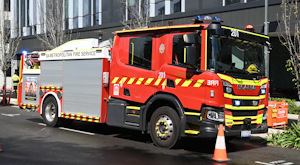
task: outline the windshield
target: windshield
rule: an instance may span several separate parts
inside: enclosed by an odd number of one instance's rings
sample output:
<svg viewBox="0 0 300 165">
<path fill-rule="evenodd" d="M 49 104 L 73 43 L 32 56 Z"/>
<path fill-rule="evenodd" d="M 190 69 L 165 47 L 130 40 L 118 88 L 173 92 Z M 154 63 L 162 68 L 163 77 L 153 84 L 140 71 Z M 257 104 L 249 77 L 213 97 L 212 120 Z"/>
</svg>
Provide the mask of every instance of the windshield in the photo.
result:
<svg viewBox="0 0 300 165">
<path fill-rule="evenodd" d="M 222 73 L 227 74 L 233 76 L 241 76 L 245 77 L 254 76 L 265 76 L 264 65 L 263 46 L 260 44 L 243 40 L 236 39 L 232 39 L 211 35 L 208 39 L 208 60 L 207 69 L 214 70 L 218 73 Z"/>
</svg>

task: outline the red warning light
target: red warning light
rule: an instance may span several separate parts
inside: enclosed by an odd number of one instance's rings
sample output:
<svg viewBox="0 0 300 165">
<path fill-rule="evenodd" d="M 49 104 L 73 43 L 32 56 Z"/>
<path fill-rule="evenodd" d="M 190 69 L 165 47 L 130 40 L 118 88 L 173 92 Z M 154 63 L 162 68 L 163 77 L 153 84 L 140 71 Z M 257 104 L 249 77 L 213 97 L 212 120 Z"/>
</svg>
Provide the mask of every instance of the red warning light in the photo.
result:
<svg viewBox="0 0 300 165">
<path fill-rule="evenodd" d="M 250 31 L 254 32 L 254 28 L 253 25 L 246 25 L 245 29 L 249 31 Z"/>
</svg>

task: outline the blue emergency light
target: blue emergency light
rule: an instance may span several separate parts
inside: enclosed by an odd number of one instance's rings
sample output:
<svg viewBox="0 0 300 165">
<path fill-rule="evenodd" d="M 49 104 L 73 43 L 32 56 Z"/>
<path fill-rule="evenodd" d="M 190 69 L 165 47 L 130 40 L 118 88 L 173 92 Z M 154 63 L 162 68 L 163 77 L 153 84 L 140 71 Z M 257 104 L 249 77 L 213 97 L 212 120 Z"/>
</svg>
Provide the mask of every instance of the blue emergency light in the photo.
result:
<svg viewBox="0 0 300 165">
<path fill-rule="evenodd" d="M 220 18 L 218 17 L 213 17 L 213 18 L 209 16 L 204 16 L 204 17 L 199 15 L 197 17 L 196 15 L 195 21 L 194 19 L 195 23 L 211 22 L 213 23 L 214 22 L 222 22 Z"/>
<path fill-rule="evenodd" d="M 218 17 L 213 17 L 213 20 L 216 21 L 220 21 L 222 20 Z"/>
<path fill-rule="evenodd" d="M 25 51 L 22 51 L 23 56 L 24 55 L 27 55 L 28 53 L 28 52 L 24 50 Z"/>
</svg>

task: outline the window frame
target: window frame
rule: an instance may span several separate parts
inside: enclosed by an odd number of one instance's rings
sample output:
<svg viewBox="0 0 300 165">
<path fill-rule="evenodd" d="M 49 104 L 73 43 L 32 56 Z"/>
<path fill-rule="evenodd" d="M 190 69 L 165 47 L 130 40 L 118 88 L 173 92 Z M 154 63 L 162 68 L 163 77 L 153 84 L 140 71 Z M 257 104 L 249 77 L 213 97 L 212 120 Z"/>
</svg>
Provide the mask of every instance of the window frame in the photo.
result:
<svg viewBox="0 0 300 165">
<path fill-rule="evenodd" d="M 130 38 L 129 41 L 128 61 L 127 65 L 128 65 L 139 68 L 148 70 L 152 70 L 153 56 L 153 48 L 154 44 L 153 41 L 154 41 L 152 36 L 150 35 L 146 35 L 148 36 L 139 36 Z M 134 63 L 134 59 L 133 61 L 131 60 L 135 58 L 131 58 L 134 57 L 134 53 L 132 57 L 131 49 L 132 51 L 132 48 L 131 41 L 133 40 L 140 39 L 144 39 L 147 38 L 151 39 L 151 47 L 150 58 L 151 56 L 150 62 L 150 66 L 146 67 L 148 66 L 136 65 L 138 64 L 132 64 Z M 143 57 L 145 57 L 144 55 Z M 135 49 L 134 50 L 135 52 Z"/>
</svg>

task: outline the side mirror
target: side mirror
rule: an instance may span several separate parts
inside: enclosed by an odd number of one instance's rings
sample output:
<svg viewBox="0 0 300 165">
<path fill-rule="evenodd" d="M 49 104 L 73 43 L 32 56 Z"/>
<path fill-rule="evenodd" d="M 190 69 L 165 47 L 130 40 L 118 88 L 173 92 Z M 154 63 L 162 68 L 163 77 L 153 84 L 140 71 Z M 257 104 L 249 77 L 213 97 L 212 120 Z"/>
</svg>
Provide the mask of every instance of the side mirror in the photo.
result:
<svg viewBox="0 0 300 165">
<path fill-rule="evenodd" d="M 185 46 L 184 49 L 184 63 L 191 66 L 194 66 L 198 65 L 196 63 L 197 59 L 196 58 L 196 47 L 194 46 Z"/>
</svg>

